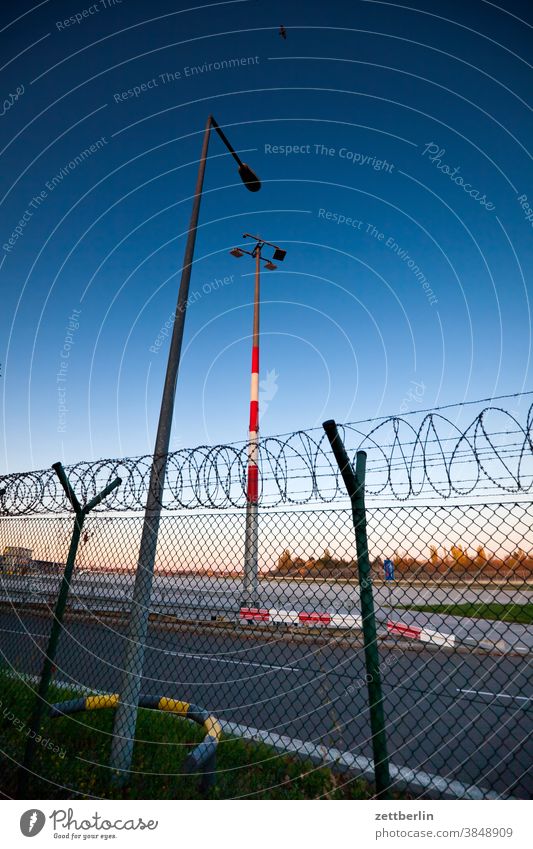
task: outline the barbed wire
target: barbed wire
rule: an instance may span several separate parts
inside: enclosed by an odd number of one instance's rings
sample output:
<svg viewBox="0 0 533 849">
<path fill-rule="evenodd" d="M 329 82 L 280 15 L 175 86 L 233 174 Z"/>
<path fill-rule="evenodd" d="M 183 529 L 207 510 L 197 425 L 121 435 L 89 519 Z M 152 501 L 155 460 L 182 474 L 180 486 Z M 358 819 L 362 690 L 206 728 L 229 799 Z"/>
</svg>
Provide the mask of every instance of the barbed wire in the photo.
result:
<svg viewBox="0 0 533 849">
<path fill-rule="evenodd" d="M 528 494 L 533 487 L 533 402 L 522 425 L 514 414 L 501 407 L 486 407 L 463 429 L 439 412 L 429 412 L 416 427 L 411 419 L 395 416 L 380 421 L 369 430 L 362 429 L 359 423 L 339 425 L 339 431 L 352 461 L 358 449 L 367 451 L 366 495 L 400 501 L 425 495 L 446 499 L 458 496 L 472 496 L 476 490 Z M 260 502 L 263 507 L 332 502 L 346 495 L 328 440 L 319 430 L 311 430 L 261 438 L 259 446 Z M 244 442 L 182 449 L 168 454 L 163 507 L 170 510 L 200 508 L 219 509 L 240 508 L 246 505 L 246 482 L 249 446 Z M 111 480 L 119 475 L 123 484 L 99 507 L 101 511 L 137 511 L 145 507 L 153 456 L 145 456 L 79 462 L 65 468 L 81 504 L 87 503 Z M 0 516 L 66 512 L 69 508 L 60 482 L 51 469 L 0 476 Z"/>
</svg>

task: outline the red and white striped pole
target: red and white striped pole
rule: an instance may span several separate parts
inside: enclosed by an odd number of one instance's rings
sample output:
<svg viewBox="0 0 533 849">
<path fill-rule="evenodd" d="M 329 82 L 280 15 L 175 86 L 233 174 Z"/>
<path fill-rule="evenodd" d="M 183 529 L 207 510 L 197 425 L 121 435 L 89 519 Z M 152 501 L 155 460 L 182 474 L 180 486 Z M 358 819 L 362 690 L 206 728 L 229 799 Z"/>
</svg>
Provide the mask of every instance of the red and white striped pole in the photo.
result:
<svg viewBox="0 0 533 849">
<path fill-rule="evenodd" d="M 247 481 L 247 500 L 245 542 L 244 585 L 244 602 L 249 605 L 254 605 L 258 603 L 259 590 L 258 581 L 258 512 L 259 478 L 258 457 L 259 409 L 259 323 L 261 242 L 255 246 L 255 258 L 256 262 L 253 327 L 251 381 Z"/>
<path fill-rule="evenodd" d="M 263 258 L 260 251 L 266 245 L 274 249 L 273 260 L 284 261 L 287 252 L 276 245 L 246 232 L 242 238 L 253 238 L 256 243 L 252 252 L 241 248 L 235 248 L 229 252 L 237 259 L 246 254 L 255 258 L 255 288 L 254 303 L 251 382 L 247 477 L 244 572 L 243 605 L 256 607 L 259 602 L 258 549 L 259 457 L 259 361 L 260 265 Z M 265 268 L 275 271 L 276 267 L 271 260 L 265 261 Z"/>
</svg>

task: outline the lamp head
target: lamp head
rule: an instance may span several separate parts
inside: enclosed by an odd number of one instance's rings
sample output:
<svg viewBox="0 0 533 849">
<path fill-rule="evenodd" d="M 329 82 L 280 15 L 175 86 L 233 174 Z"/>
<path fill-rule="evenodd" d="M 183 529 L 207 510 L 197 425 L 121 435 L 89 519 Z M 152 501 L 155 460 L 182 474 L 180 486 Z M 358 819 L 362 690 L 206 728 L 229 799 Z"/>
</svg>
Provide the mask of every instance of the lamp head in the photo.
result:
<svg viewBox="0 0 533 849">
<path fill-rule="evenodd" d="M 238 168 L 239 174 L 244 184 L 249 191 L 254 192 L 260 191 L 261 183 L 258 177 L 252 169 L 245 163 L 241 163 Z"/>
<path fill-rule="evenodd" d="M 239 248 L 235 248 L 230 251 L 230 254 L 237 258 L 239 258 L 243 256 L 245 254 Z"/>
<path fill-rule="evenodd" d="M 273 257 L 274 260 L 282 262 L 285 258 L 286 254 L 286 251 L 276 247 Z"/>
<path fill-rule="evenodd" d="M 269 270 L 276 270 L 277 266 L 275 265 L 270 261 L 269 261 L 265 263 L 265 268 L 267 268 Z"/>
</svg>

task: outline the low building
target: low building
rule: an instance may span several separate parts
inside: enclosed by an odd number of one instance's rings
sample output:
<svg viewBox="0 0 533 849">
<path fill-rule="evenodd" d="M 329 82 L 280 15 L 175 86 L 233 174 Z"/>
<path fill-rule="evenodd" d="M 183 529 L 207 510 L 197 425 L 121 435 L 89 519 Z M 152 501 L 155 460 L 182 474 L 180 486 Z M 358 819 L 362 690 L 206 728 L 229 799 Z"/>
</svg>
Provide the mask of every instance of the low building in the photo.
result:
<svg viewBox="0 0 533 849">
<path fill-rule="evenodd" d="M 1 570 L 10 574 L 20 573 L 24 574 L 28 571 L 32 563 L 32 549 L 15 546 L 6 546 L 0 559 Z"/>
</svg>

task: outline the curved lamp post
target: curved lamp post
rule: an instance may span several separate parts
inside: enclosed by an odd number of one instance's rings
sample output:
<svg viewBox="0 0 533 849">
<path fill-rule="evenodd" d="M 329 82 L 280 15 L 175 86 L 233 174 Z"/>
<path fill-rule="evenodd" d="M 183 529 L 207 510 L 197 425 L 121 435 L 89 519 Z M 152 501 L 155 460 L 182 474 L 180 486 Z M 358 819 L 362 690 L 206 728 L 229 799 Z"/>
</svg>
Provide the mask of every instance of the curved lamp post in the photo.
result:
<svg viewBox="0 0 533 849">
<path fill-rule="evenodd" d="M 209 115 L 206 125 L 184 258 L 157 431 L 133 594 L 131 611 L 126 638 L 126 652 L 120 690 L 120 699 L 115 716 L 110 765 L 115 783 L 125 783 L 131 764 L 143 668 L 154 567 L 174 404 L 190 281 L 203 185 L 211 129 L 214 128 L 237 163 L 239 175 L 248 190 L 254 192 L 261 188 L 260 180 L 248 165 L 241 160 L 213 116 Z"/>
</svg>

